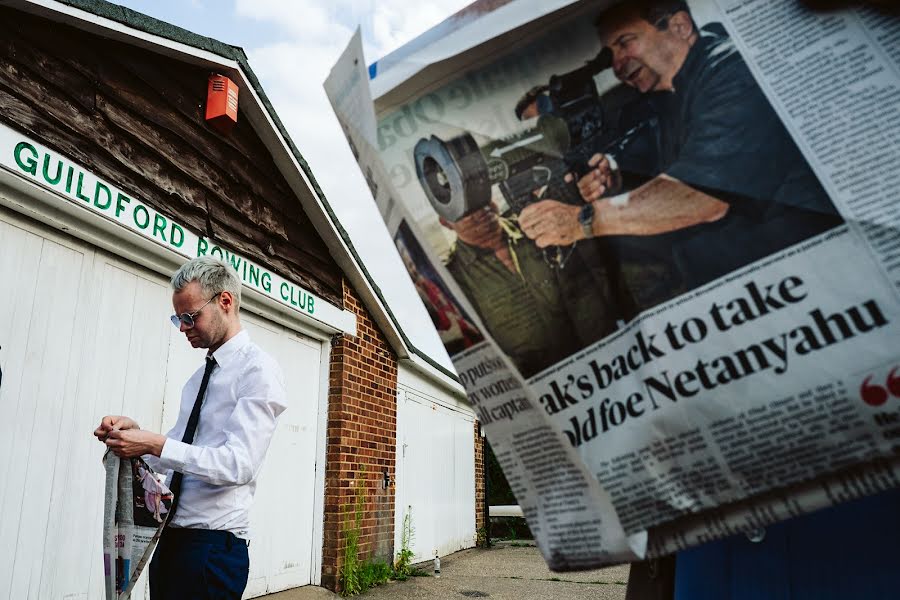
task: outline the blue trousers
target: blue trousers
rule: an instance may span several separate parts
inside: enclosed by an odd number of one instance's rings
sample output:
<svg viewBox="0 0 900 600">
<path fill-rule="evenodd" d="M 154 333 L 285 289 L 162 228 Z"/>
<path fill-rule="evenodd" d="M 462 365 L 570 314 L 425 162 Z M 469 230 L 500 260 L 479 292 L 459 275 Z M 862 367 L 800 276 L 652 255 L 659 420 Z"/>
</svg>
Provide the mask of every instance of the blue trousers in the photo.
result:
<svg viewBox="0 0 900 600">
<path fill-rule="evenodd" d="M 246 542 L 229 532 L 192 529 L 167 528 L 163 534 L 150 564 L 149 579 L 151 600 L 239 600 L 247 584 L 249 569 L 248 549 Z"/>
<path fill-rule="evenodd" d="M 676 560 L 675 600 L 895 600 L 900 597 L 900 487 L 890 491 L 812 513 L 766 528 L 764 539 L 758 543 L 751 543 L 745 534 L 710 543 L 679 553 Z"/>
</svg>

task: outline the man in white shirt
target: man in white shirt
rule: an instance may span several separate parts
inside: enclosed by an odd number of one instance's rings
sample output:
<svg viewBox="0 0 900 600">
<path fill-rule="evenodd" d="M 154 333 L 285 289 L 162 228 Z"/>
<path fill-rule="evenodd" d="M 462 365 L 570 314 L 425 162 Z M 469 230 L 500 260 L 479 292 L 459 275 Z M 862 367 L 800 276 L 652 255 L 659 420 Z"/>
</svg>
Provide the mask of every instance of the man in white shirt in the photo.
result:
<svg viewBox="0 0 900 600">
<path fill-rule="evenodd" d="M 142 430 L 133 419 L 123 416 L 105 416 L 93 434 L 121 457 L 142 456 L 157 471 L 169 471 L 168 481 L 176 496 L 169 520 L 150 567 L 150 591 L 152 600 L 240 599 L 247 582 L 249 567 L 247 548 L 250 509 L 256 486 L 256 481 L 280 414 L 287 408 L 283 376 L 277 363 L 250 340 L 239 319 L 241 283 L 228 264 L 210 257 L 199 257 L 183 265 L 171 280 L 175 313 L 171 318 L 195 348 L 208 348 L 206 364 L 195 372 L 183 387 L 180 411 L 175 427 L 165 435 Z"/>
</svg>

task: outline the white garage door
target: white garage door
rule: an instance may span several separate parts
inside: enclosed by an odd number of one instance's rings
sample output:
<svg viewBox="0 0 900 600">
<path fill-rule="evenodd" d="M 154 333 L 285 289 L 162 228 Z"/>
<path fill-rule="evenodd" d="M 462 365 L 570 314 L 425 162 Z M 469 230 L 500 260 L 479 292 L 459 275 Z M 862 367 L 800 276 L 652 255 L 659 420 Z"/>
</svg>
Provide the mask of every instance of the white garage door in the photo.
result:
<svg viewBox="0 0 900 600">
<path fill-rule="evenodd" d="M 475 545 L 475 494 L 474 417 L 445 407 L 420 394 L 407 390 L 400 390 L 397 417 L 398 434 L 395 550 L 400 552 L 403 520 L 408 514 L 413 532 L 410 548 L 414 552 L 413 562 L 434 558 L 435 551 L 441 556 Z"/>
<path fill-rule="evenodd" d="M 193 350 L 167 319 L 171 311 L 170 293 L 165 278 L 21 219 L 0 208 L 0 368 L 4 373 L 0 389 L 0 482 L 0 598 L 101 598 L 103 580 L 101 537 L 103 471 L 100 461 L 104 449 L 89 434 L 104 413 L 133 415 L 146 429 L 166 430 L 175 419 L 182 382 L 201 364 L 204 350 Z M 313 557 L 316 446 L 322 358 L 322 344 L 247 313 L 243 320 L 254 341 L 278 359 L 286 375 L 290 408 L 283 415 L 260 480 L 251 541 L 251 578 L 247 596 L 309 583 Z M 144 597 L 145 575 L 134 597 Z"/>
<path fill-rule="evenodd" d="M 321 344 L 258 318 L 244 318 L 245 324 L 255 342 L 278 358 L 284 372 L 290 407 L 282 416 L 259 480 L 258 490 L 251 516 L 252 534 L 250 549 L 251 571 L 245 598 L 304 585 L 310 584 L 313 567 L 313 556 L 321 553 L 321 540 L 314 535 L 316 514 L 322 515 L 315 508 L 316 445 L 320 390 Z"/>
</svg>

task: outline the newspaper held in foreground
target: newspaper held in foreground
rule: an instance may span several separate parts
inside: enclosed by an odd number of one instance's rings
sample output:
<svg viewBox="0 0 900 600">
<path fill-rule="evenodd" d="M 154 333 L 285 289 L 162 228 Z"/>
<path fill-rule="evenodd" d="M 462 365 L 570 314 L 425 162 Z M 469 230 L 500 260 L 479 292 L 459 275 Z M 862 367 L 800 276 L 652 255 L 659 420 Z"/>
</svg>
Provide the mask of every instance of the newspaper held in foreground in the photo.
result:
<svg viewBox="0 0 900 600">
<path fill-rule="evenodd" d="M 576 2 L 521 26 L 529 2 L 477 2 L 460 14 L 458 31 L 439 40 L 424 38 L 385 61 L 415 75 L 381 90 L 377 64 L 372 67 L 374 99 L 357 34 L 324 85 L 379 208 L 551 568 L 577 569 L 662 555 L 900 485 L 900 217 L 900 107 L 895 100 L 900 92 L 900 18 L 895 9 L 854 8 L 817 13 L 797 0 Z M 470 28 L 497 27 L 496 38 L 475 47 L 452 47 Z"/>
<path fill-rule="evenodd" d="M 172 501 L 173 495 L 152 470 L 141 458 L 120 458 L 108 450 L 103 459 L 106 475 L 103 535 L 106 600 L 126 600 L 130 597 L 135 583 L 148 562 L 164 528 Z"/>
</svg>

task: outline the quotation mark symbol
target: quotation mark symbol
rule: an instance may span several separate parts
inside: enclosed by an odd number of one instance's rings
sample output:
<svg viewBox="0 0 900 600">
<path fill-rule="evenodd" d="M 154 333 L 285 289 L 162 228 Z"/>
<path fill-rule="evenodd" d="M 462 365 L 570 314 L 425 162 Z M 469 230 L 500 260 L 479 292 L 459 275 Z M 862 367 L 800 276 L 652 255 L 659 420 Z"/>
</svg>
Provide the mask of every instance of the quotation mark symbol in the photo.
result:
<svg viewBox="0 0 900 600">
<path fill-rule="evenodd" d="M 870 382 L 874 376 L 870 375 L 864 379 L 860 389 L 860 396 L 865 403 L 873 407 L 880 406 L 886 402 L 890 395 L 900 399 L 900 376 L 897 376 L 897 372 L 900 367 L 895 367 L 889 373 L 884 387 Z"/>
</svg>

